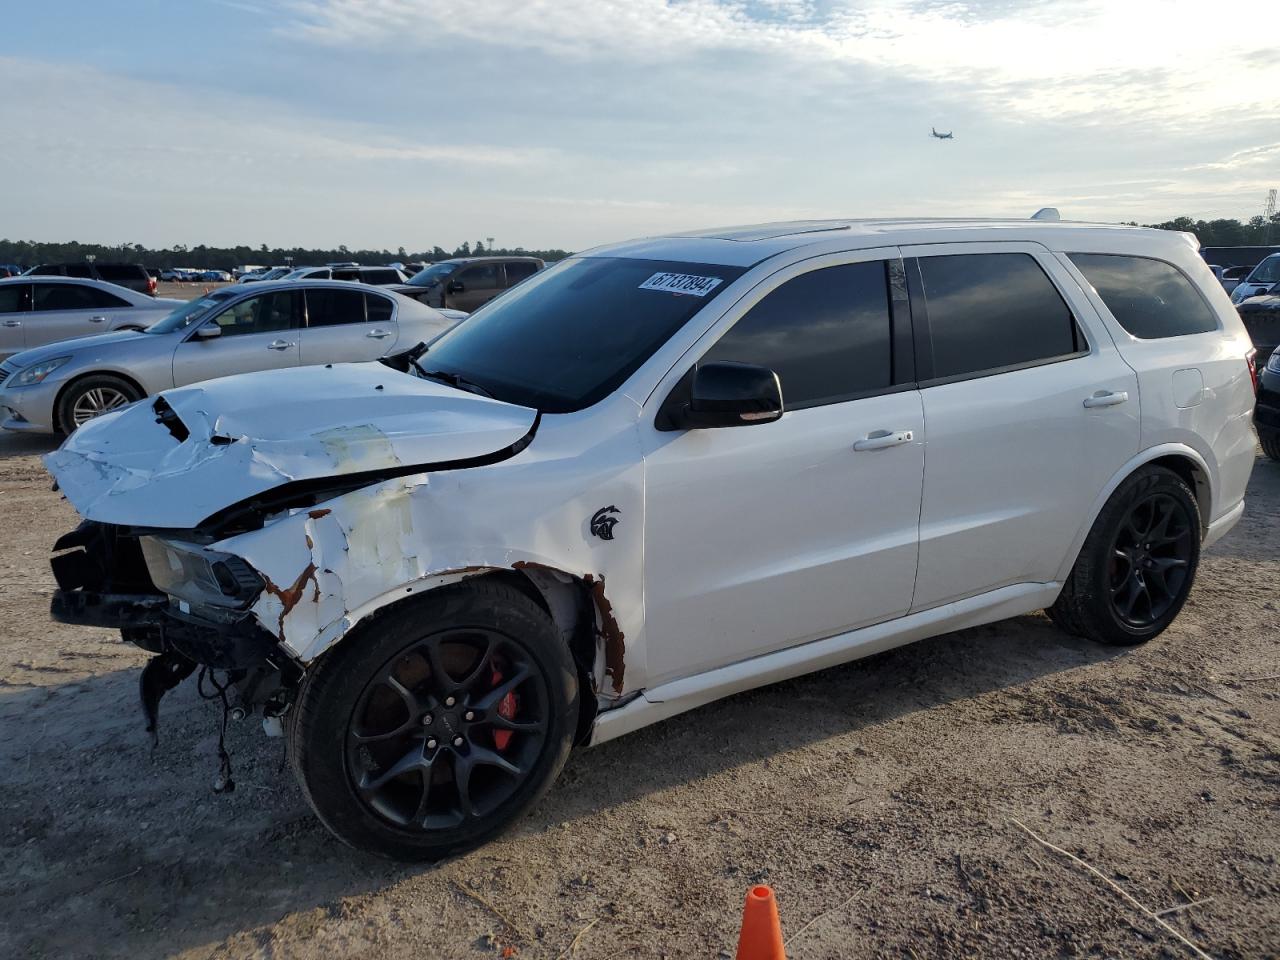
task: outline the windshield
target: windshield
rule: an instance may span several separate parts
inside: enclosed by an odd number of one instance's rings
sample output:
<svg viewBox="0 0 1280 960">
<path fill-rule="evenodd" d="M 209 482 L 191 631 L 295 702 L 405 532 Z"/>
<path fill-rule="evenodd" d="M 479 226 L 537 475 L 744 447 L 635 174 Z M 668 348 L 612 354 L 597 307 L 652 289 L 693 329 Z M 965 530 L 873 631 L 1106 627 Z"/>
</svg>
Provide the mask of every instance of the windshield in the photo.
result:
<svg viewBox="0 0 1280 960">
<path fill-rule="evenodd" d="M 566 260 L 510 289 L 439 339 L 419 362 L 423 368 L 471 380 L 495 398 L 553 413 L 567 413 L 590 406 L 611 393 L 680 328 L 744 272 L 745 268 L 696 263 L 593 257 Z"/>
<path fill-rule="evenodd" d="M 455 263 L 439 263 L 426 268 L 417 273 L 408 281 L 409 285 L 430 287 L 435 285 L 458 269 L 462 265 Z"/>
<path fill-rule="evenodd" d="M 1271 256 L 1261 262 L 1248 277 L 1248 281 L 1254 283 L 1275 283 L 1280 282 L 1280 256 Z"/>
<path fill-rule="evenodd" d="M 160 320 L 145 329 L 145 333 L 166 334 L 181 330 L 208 315 L 212 309 L 224 303 L 236 294 L 219 291 L 180 306 Z"/>
</svg>

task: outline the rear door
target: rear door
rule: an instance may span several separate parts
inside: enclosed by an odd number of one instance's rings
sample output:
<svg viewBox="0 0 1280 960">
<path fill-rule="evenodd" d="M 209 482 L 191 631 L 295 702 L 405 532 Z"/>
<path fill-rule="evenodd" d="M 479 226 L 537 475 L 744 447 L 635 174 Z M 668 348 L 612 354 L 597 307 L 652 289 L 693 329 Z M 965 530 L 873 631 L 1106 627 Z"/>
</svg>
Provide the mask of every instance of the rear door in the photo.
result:
<svg viewBox="0 0 1280 960">
<path fill-rule="evenodd" d="M 24 341 L 26 349 L 73 338 L 108 332 L 116 315 L 132 306 L 128 301 L 93 286 L 60 281 L 39 279 L 32 283 L 32 311 L 25 325 Z"/>
<path fill-rule="evenodd" d="M 1097 496 L 1116 473 L 1138 451 L 1140 425 L 1137 381 L 1076 282 L 1037 244 L 990 243 L 903 248 L 918 339 L 916 352 L 927 434 L 920 534 L 920 556 L 913 610 L 926 609 L 1016 583 L 1053 582 Z"/>
<path fill-rule="evenodd" d="M 204 322 L 192 325 L 197 328 L 213 323 L 221 329 L 220 336 L 206 339 L 197 336 L 194 328 L 174 352 L 173 366 L 175 386 L 241 373 L 299 365 L 299 346 L 303 309 L 302 292 L 297 290 L 283 290 L 266 293 L 240 300 Z"/>
<path fill-rule="evenodd" d="M 509 288 L 537 273 L 537 264 L 529 261 L 509 261 L 504 264 L 505 274 L 505 287 Z"/>
<path fill-rule="evenodd" d="M 305 289 L 307 323 L 300 336 L 300 364 L 305 365 L 376 360 L 395 343 L 396 335 L 388 299 L 357 288 L 348 289 L 324 287 Z"/>
<path fill-rule="evenodd" d="M 475 310 L 501 292 L 503 280 L 500 263 L 488 262 L 468 266 L 454 273 L 446 282 L 446 297 L 444 306 L 471 312 Z"/>
<path fill-rule="evenodd" d="M 31 283 L 5 283 L 0 285 L 0 360 L 25 349 L 24 329 L 30 316 Z"/>
</svg>

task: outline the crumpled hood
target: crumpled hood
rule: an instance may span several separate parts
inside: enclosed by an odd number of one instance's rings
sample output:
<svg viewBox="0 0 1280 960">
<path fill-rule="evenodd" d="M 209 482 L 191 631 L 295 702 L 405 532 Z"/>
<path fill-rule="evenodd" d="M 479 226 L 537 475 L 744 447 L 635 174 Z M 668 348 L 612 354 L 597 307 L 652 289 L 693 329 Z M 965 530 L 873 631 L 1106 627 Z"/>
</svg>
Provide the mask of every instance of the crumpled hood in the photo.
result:
<svg viewBox="0 0 1280 960">
<path fill-rule="evenodd" d="M 189 529 L 223 508 L 290 482 L 379 470 L 432 465 L 496 454 L 528 436 L 538 412 L 394 371 L 378 362 L 316 366 L 238 375 L 162 392 L 159 396 L 173 413 L 159 423 L 155 396 L 87 422 L 44 460 L 66 496 L 84 518 L 112 524 Z"/>
</svg>

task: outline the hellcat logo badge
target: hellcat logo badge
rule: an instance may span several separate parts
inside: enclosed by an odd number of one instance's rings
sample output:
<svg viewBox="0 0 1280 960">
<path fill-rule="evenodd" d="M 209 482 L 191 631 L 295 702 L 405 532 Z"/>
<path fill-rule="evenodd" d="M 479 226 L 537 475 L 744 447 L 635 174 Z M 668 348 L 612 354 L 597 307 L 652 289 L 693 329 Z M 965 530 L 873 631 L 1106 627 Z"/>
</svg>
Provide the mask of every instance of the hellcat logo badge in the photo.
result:
<svg viewBox="0 0 1280 960">
<path fill-rule="evenodd" d="M 612 540 L 614 536 L 614 528 L 620 520 L 620 511 L 616 506 L 612 505 L 599 509 L 592 517 L 590 523 L 590 533 L 604 540 Z"/>
</svg>

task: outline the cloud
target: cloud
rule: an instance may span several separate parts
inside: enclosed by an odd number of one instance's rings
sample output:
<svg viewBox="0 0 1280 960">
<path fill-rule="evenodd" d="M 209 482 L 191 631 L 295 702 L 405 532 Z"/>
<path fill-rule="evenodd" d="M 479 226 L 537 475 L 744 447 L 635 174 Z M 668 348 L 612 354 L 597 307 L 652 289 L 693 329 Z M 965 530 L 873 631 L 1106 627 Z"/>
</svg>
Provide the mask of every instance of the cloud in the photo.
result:
<svg viewBox="0 0 1280 960">
<path fill-rule="evenodd" d="M 1280 160 L 1280 142 L 1276 142 L 1237 150 L 1221 160 L 1209 163 L 1198 165 L 1197 169 L 1212 170 L 1229 170 L 1273 164 Z"/>
</svg>

